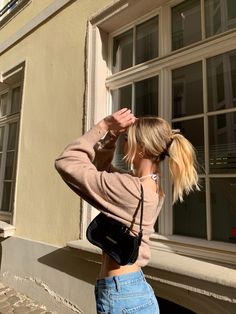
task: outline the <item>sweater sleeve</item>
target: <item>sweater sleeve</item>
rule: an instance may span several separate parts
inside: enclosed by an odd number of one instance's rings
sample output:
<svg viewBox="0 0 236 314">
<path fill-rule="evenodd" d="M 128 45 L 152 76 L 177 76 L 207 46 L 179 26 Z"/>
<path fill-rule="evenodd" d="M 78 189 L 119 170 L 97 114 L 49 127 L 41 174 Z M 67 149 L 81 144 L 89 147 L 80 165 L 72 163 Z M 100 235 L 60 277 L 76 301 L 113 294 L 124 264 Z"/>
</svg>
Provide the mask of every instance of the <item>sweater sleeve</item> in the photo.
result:
<svg viewBox="0 0 236 314">
<path fill-rule="evenodd" d="M 103 171 L 105 170 L 109 172 L 114 172 L 115 168 L 113 167 L 112 162 L 114 154 L 116 147 L 116 142 L 118 138 L 118 137 L 109 132 L 108 131 L 104 138 L 100 139 L 95 145 L 94 147 L 95 153 L 95 157 L 93 162 L 97 169 L 98 170 Z"/>
<path fill-rule="evenodd" d="M 119 208 L 124 208 L 124 203 L 121 202 L 120 195 L 124 195 L 127 183 L 124 183 L 124 177 L 121 178 L 121 174 L 115 172 L 111 173 L 104 171 L 99 171 L 93 163 L 96 155 L 95 147 L 97 142 L 107 133 L 96 126 L 89 131 L 67 146 L 61 155 L 56 159 L 55 166 L 57 170 L 63 179 L 71 189 L 88 202 L 95 207 L 100 210 L 104 209 L 109 211 L 111 214 L 120 216 L 121 218 L 128 219 L 129 214 L 129 210 L 126 206 L 127 211 L 125 214 L 123 210 L 120 211 Z M 138 200 L 136 196 L 134 195 L 133 203 L 135 204 Z M 128 184 L 132 186 L 132 181 Z M 106 160 L 110 160 L 111 156 Z"/>
</svg>

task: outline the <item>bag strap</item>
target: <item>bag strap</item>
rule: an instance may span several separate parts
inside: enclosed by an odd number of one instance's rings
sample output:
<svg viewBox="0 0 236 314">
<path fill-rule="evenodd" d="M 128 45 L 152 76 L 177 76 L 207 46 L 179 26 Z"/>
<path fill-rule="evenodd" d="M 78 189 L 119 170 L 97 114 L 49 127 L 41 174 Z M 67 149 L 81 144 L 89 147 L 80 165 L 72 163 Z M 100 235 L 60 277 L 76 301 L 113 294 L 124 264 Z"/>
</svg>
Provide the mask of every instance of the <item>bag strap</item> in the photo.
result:
<svg viewBox="0 0 236 314">
<path fill-rule="evenodd" d="M 143 202 L 144 204 L 143 195 L 144 195 L 142 183 L 141 186 L 141 208 L 140 223 L 140 231 L 142 231 L 142 227 L 143 215 Z"/>
<path fill-rule="evenodd" d="M 140 223 L 140 228 L 138 236 L 139 238 L 139 244 L 140 246 L 141 242 L 143 234 L 142 224 L 143 220 L 143 208 L 144 198 L 143 200 L 144 196 L 144 193 L 142 183 L 141 186 L 141 198 L 138 209 L 139 209 L 139 208 L 141 204 L 141 208 Z"/>
</svg>

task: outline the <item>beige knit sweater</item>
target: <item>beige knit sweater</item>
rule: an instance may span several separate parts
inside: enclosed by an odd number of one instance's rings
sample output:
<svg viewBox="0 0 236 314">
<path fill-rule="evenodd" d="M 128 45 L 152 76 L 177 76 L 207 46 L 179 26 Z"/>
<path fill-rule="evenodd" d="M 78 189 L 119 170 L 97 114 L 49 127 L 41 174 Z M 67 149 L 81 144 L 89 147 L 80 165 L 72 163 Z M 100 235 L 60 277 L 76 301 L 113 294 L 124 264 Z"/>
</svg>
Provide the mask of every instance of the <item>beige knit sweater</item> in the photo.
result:
<svg viewBox="0 0 236 314">
<path fill-rule="evenodd" d="M 60 156 L 56 160 L 55 166 L 63 179 L 75 193 L 76 193 L 99 210 L 129 226 L 133 220 L 134 213 L 137 208 L 141 193 L 141 186 L 140 179 L 131 174 L 115 168 L 111 164 L 115 148 L 116 139 L 97 126 L 95 126 L 79 138 L 68 145 Z M 144 188 L 144 202 L 143 225 L 143 237 L 136 263 L 141 267 L 146 266 L 150 258 L 149 237 L 154 231 L 154 225 L 159 214 L 163 203 L 164 197 L 159 195 L 148 188 Z M 140 210 L 138 211 L 133 228 L 135 234 L 139 232 Z"/>
</svg>

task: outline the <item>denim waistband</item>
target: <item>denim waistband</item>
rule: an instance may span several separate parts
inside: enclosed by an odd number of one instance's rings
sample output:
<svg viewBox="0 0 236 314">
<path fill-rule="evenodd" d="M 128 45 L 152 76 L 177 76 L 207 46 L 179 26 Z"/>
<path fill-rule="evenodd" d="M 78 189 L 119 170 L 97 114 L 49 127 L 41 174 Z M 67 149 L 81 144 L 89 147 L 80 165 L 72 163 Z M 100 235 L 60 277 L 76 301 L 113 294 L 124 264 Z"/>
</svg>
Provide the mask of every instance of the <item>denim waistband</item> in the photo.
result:
<svg viewBox="0 0 236 314">
<path fill-rule="evenodd" d="M 145 278 L 143 273 L 141 269 L 140 271 L 124 274 L 117 276 L 106 277 L 102 279 L 98 279 L 96 282 L 96 287 L 111 288 L 117 288 L 117 285 L 121 286 L 124 285 L 130 284 L 131 282 L 144 281 L 145 281 Z"/>
</svg>

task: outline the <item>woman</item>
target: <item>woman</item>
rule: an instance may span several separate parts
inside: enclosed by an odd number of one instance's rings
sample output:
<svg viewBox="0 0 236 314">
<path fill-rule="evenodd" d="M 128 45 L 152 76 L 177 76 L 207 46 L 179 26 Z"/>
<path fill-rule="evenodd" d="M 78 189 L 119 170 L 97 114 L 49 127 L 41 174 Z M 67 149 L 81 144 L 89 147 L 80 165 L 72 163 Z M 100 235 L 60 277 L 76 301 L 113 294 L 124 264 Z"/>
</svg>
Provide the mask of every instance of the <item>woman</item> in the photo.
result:
<svg viewBox="0 0 236 314">
<path fill-rule="evenodd" d="M 112 115 L 105 118 L 82 136 L 70 144 L 56 161 L 56 167 L 61 176 L 71 189 L 99 210 L 129 226 L 133 223 L 132 232 L 138 234 L 140 213 L 135 214 L 140 198 L 142 184 L 144 192 L 143 236 L 137 260 L 134 264 L 122 266 L 119 265 L 111 258 L 103 252 L 100 274 L 96 284 L 95 292 L 97 307 L 97 313 L 147 313 L 152 314 L 159 313 L 159 307 L 153 291 L 145 280 L 141 268 L 147 265 L 150 258 L 149 237 L 154 231 L 154 225 L 161 209 L 165 197 L 159 185 L 160 165 L 165 156 L 169 156 L 169 166 L 173 184 L 173 198 L 174 202 L 178 199 L 182 201 L 184 193 L 189 193 L 194 187 L 198 188 L 198 178 L 195 168 L 195 155 L 192 146 L 186 138 L 175 130 L 172 130 L 166 121 L 158 117 L 145 117 L 137 119 L 127 108 L 123 108 Z M 117 138 L 125 131 L 127 137 L 124 144 L 124 160 L 133 167 L 133 172 L 125 172 L 115 168 L 111 164 Z"/>
</svg>

